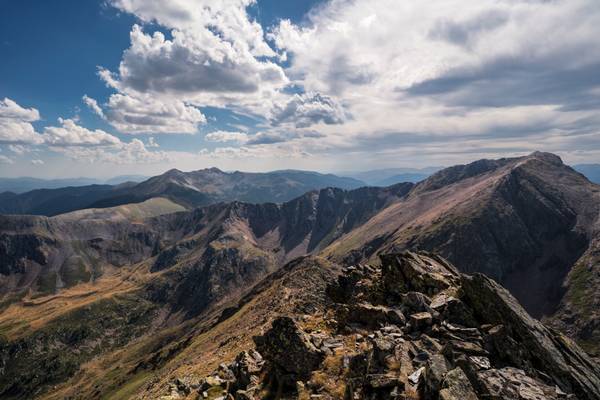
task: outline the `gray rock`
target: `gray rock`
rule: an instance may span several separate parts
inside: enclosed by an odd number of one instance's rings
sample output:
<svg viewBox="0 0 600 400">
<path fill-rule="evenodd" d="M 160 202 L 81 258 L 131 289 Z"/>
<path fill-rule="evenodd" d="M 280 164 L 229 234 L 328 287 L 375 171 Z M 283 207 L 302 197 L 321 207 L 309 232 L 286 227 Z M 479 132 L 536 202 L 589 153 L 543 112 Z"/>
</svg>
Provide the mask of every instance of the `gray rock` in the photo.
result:
<svg viewBox="0 0 600 400">
<path fill-rule="evenodd" d="M 506 326 L 505 336 L 513 338 L 514 345 L 521 353 L 527 364 L 546 374 L 564 391 L 568 393 L 573 393 L 581 400 L 598 400 L 600 391 L 600 366 L 596 363 L 574 343 L 562 335 L 545 327 L 542 323 L 530 317 L 509 292 L 490 279 L 480 274 L 470 276 L 463 275 L 462 281 L 463 299 L 473 310 L 482 323 Z M 498 354 L 502 356 L 502 349 L 497 347 Z"/>
<path fill-rule="evenodd" d="M 442 383 L 442 388 L 439 393 L 439 400 L 479 400 L 469 380 L 463 371 L 459 368 L 455 368 L 446 374 Z"/>
<path fill-rule="evenodd" d="M 418 291 L 428 295 L 434 295 L 445 289 L 456 285 L 460 278 L 459 272 L 452 266 L 444 260 L 420 253 L 419 254 L 408 251 L 399 255 L 394 254 L 381 256 L 382 260 L 382 275 L 385 287 L 390 293 L 394 293 L 399 295 L 412 290 Z"/>
<path fill-rule="evenodd" d="M 483 385 L 484 390 L 483 394 L 489 398 L 495 399 L 516 400 L 558 400 L 559 398 L 555 387 L 549 386 L 540 381 L 527 376 L 523 370 L 510 367 L 506 367 L 498 370 L 494 369 L 482 371 L 478 374 L 479 379 Z"/>
</svg>

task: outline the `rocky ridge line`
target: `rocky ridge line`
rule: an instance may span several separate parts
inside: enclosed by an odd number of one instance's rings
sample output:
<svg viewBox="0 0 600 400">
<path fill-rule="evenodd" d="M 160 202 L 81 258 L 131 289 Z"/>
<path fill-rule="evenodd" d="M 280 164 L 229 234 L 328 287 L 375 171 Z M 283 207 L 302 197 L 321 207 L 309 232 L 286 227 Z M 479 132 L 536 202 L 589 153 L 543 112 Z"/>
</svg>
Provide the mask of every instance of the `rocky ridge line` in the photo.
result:
<svg viewBox="0 0 600 400">
<path fill-rule="evenodd" d="M 575 343 L 532 318 L 505 289 L 481 274 L 463 275 L 442 258 L 429 253 L 406 252 L 381 256 L 381 267 L 362 265 L 346 268 L 337 283 L 327 288 L 332 304 L 324 314 L 278 317 L 267 332 L 255 338 L 256 349 L 243 352 L 230 364 L 222 364 L 211 376 L 201 379 L 186 377 L 174 380 L 164 400 L 182 398 L 194 394 L 203 399 L 403 399 L 464 400 L 487 399 L 543 400 L 566 399 L 600 400 L 600 368 Z"/>
</svg>

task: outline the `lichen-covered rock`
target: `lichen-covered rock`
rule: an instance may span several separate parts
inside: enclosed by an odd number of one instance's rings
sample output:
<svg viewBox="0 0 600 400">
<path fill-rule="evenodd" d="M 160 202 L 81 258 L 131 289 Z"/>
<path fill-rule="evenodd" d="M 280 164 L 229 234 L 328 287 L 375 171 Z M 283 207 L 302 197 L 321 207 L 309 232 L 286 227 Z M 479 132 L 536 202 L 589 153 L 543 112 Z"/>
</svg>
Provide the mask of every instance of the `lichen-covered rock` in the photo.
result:
<svg viewBox="0 0 600 400">
<path fill-rule="evenodd" d="M 442 383 L 442 388 L 439 393 L 439 400 L 476 400 L 478 399 L 469 380 L 463 371 L 459 368 L 455 368 L 446 374 Z"/>
</svg>

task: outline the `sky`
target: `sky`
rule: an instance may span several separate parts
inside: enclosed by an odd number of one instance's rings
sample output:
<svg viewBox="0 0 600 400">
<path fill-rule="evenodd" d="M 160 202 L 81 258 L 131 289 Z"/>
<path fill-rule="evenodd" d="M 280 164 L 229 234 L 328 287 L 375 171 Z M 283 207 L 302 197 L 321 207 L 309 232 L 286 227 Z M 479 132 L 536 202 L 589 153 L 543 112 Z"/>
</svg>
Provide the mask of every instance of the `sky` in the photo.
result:
<svg viewBox="0 0 600 400">
<path fill-rule="evenodd" d="M 28 176 L 51 178 L 88 176 L 102 178 L 125 174 L 155 175 L 171 168 L 193 170 L 215 166 L 225 170 L 262 171 L 293 168 L 333 172 L 398 167 L 419 167 L 459 164 L 479 159 L 523 155 L 537 150 L 554 152 L 571 164 L 600 162 L 600 3 L 596 0 L 304 0 L 291 1 L 269 0 L 52 0 L 0 0 L 0 176 Z"/>
</svg>

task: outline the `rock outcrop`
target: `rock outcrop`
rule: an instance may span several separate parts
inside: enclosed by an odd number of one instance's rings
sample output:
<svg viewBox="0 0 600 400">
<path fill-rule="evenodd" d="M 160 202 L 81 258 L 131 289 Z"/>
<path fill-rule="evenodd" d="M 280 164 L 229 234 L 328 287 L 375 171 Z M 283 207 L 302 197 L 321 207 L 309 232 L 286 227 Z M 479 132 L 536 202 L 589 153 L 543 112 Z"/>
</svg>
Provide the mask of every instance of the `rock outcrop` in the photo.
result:
<svg viewBox="0 0 600 400">
<path fill-rule="evenodd" d="M 255 339 L 257 351 L 241 353 L 233 363 L 222 366 L 197 387 L 201 398 L 257 399 L 262 398 L 297 399 L 416 399 L 471 400 L 481 399 L 550 400 L 567 399 L 600 400 L 600 368 L 575 344 L 531 317 L 505 289 L 482 275 L 462 275 L 445 260 L 432 254 L 407 252 L 382 256 L 381 267 L 361 266 L 347 268 L 328 292 L 333 301 L 325 313 L 301 316 L 295 320 L 286 315 L 275 319 L 269 331 Z M 250 364 L 252 368 L 240 368 L 243 361 Z"/>
</svg>

